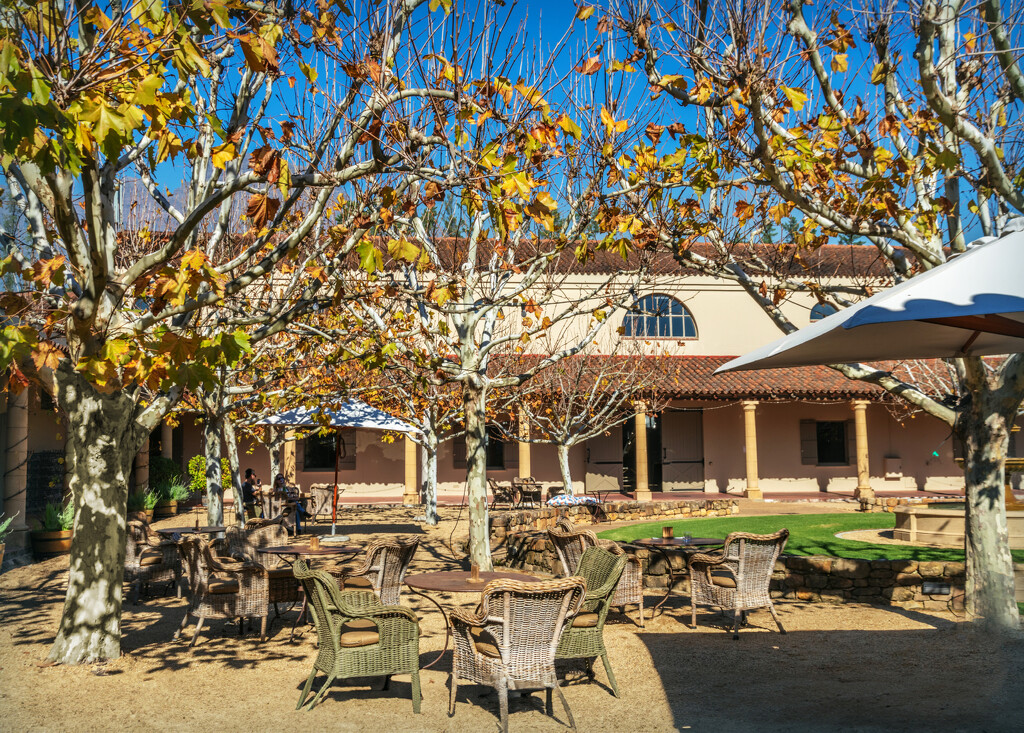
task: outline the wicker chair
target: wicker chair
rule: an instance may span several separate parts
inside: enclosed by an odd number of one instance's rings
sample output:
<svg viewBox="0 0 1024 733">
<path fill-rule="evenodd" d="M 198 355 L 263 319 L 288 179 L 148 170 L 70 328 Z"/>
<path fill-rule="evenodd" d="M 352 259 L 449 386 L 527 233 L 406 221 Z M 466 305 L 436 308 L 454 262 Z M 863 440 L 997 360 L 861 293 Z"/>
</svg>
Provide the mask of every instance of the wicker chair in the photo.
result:
<svg viewBox="0 0 1024 733">
<path fill-rule="evenodd" d="M 246 523 L 244 528 L 230 527 L 225 531 L 226 553 L 234 559 L 262 565 L 267 570 L 269 602 L 273 604 L 286 603 L 291 604 L 299 601 L 299 585 L 295 578 L 290 565 L 284 562 L 279 556 L 261 551 L 263 547 L 284 545 L 288 543 L 288 533 L 282 523 L 268 520 L 255 519 Z"/>
<path fill-rule="evenodd" d="M 581 578 L 567 578 L 536 583 L 527 583 L 505 579 L 491 581 L 483 590 L 481 603 L 475 615 L 457 607 L 450 612 L 450 619 L 455 645 L 451 682 L 449 716 L 454 715 L 458 679 L 493 687 L 498 691 L 502 730 L 508 732 L 508 690 L 547 689 L 547 713 L 552 716 L 552 690 L 556 691 L 566 711 L 571 726 L 575 731 L 575 723 L 566 699 L 560 689 L 554 666 L 555 650 L 563 631 L 581 606 L 586 592 L 585 581 Z"/>
<path fill-rule="evenodd" d="M 146 521 L 132 520 L 127 522 L 127 535 L 124 578 L 132 587 L 132 603 L 137 603 L 143 587 L 149 583 L 169 581 L 177 588 L 177 596 L 181 597 L 181 587 L 182 565 L 176 543 L 162 538 L 150 528 Z"/>
<path fill-rule="evenodd" d="M 689 565 L 691 584 L 691 608 L 692 626 L 696 628 L 696 608 L 698 604 L 733 610 L 734 618 L 733 639 L 739 639 L 738 631 L 746 611 L 764 607 L 769 609 L 781 633 L 786 633 L 769 596 L 769 585 L 775 562 L 785 545 L 789 534 L 787 528 L 770 535 L 758 535 L 746 533 L 733 533 L 728 536 L 721 554 L 696 554 L 690 558 Z"/>
<path fill-rule="evenodd" d="M 400 595 L 405 575 L 418 547 L 419 539 L 405 540 L 376 540 L 367 545 L 362 566 L 351 570 L 339 569 L 329 571 L 339 582 L 340 587 L 344 590 L 369 590 L 375 592 L 384 605 L 392 606 L 400 604 Z"/>
<path fill-rule="evenodd" d="M 295 507 L 282 492 L 263 496 L 263 507 L 264 521 L 282 525 L 287 530 L 289 534 L 294 535 L 297 527 Z"/>
<path fill-rule="evenodd" d="M 310 497 L 311 501 L 310 512 L 310 519 L 314 524 L 321 516 L 330 521 L 332 517 L 334 492 L 333 484 L 327 484 L 319 485 L 315 484 L 310 486 Z M 339 486 L 339 498 L 342 490 Z"/>
<path fill-rule="evenodd" d="M 323 672 L 328 679 L 305 707 L 311 710 L 329 691 L 335 679 L 358 677 L 385 676 L 385 690 L 392 674 L 411 674 L 413 711 L 419 713 L 421 700 L 419 670 L 419 619 L 413 611 L 405 607 L 384 605 L 371 591 L 340 591 L 330 575 L 321 570 L 311 570 L 300 558 L 293 565 L 295 576 L 303 586 L 312 610 L 318 636 L 318 653 L 312 670 L 302 690 L 296 709 L 302 708 L 308 697 L 317 672 Z"/>
<path fill-rule="evenodd" d="M 548 530 L 548 535 L 558 554 L 564 573 L 567 577 L 577 574 L 577 568 L 584 551 L 589 547 L 601 547 L 616 555 L 626 555 L 625 551 L 613 541 L 600 539 L 591 531 L 577 528 L 567 517 L 561 517 L 555 527 Z M 627 605 L 638 604 L 638 625 L 644 628 L 644 600 L 643 571 L 641 561 L 633 555 L 627 555 L 626 565 L 611 600 L 611 606 L 622 607 L 624 612 Z"/>
<path fill-rule="evenodd" d="M 488 478 L 487 483 L 492 496 L 492 500 L 490 506 L 493 510 L 498 504 L 506 504 L 509 509 L 514 509 L 517 505 L 516 495 L 511 485 L 505 485 L 492 478 Z"/>
<path fill-rule="evenodd" d="M 199 537 L 184 537 L 177 546 L 187 569 L 190 593 L 190 603 L 181 625 L 174 636 L 176 640 L 187 625 L 189 616 L 195 616 L 198 620 L 190 647 L 196 643 L 206 619 L 213 618 L 239 619 L 239 628 L 241 634 L 243 618 L 261 618 L 261 641 L 266 640 L 266 629 L 269 610 L 268 573 L 263 566 L 249 562 L 235 562 L 222 557 L 216 557 L 211 550 L 211 543 Z"/>
<path fill-rule="evenodd" d="M 514 496 L 520 506 L 530 505 L 531 507 L 544 505 L 543 489 L 539 483 L 532 477 L 512 478 L 512 488 Z"/>
<path fill-rule="evenodd" d="M 556 651 L 555 659 L 588 659 L 588 674 L 593 678 L 593 659 L 601 657 L 613 694 L 618 697 L 618 688 L 603 639 L 603 629 L 611 601 L 612 594 L 627 562 L 625 554 L 616 555 L 600 547 L 587 547 L 577 567 L 576 575 L 586 581 L 587 591 L 581 611 L 573 618 L 570 626 L 563 632 Z"/>
</svg>

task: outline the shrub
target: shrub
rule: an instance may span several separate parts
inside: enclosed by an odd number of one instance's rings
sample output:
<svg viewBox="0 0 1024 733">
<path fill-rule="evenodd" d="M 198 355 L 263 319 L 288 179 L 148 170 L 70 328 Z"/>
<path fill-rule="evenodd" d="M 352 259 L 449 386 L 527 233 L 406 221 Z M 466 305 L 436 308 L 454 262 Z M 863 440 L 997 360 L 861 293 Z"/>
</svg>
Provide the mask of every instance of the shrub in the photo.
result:
<svg viewBox="0 0 1024 733">
<path fill-rule="evenodd" d="M 65 531 L 73 528 L 74 516 L 74 508 L 70 500 L 65 503 L 55 502 L 48 502 L 45 507 L 43 517 L 41 524 L 44 531 Z"/>
<path fill-rule="evenodd" d="M 191 492 L 205 494 L 206 490 L 206 478 L 205 474 L 206 466 L 204 455 L 196 455 L 189 460 L 188 467 L 188 471 L 190 479 L 189 488 Z M 222 476 L 230 477 L 231 473 L 230 469 L 230 465 L 227 458 L 221 458 L 222 470 Z M 222 483 L 226 486 L 230 486 L 230 479 L 225 479 Z"/>
<path fill-rule="evenodd" d="M 128 495 L 128 510 L 133 512 L 147 510 L 153 510 L 158 501 L 159 497 L 155 491 L 149 490 L 142 492 L 135 492 Z"/>
<path fill-rule="evenodd" d="M 6 519 L 0 518 L 0 544 L 4 543 L 6 538 L 12 531 L 10 527 L 17 514 Z"/>
<path fill-rule="evenodd" d="M 184 483 L 186 478 L 185 473 L 177 462 L 171 459 L 156 455 L 150 455 L 150 479 L 151 485 L 158 486 L 173 482 Z"/>
</svg>

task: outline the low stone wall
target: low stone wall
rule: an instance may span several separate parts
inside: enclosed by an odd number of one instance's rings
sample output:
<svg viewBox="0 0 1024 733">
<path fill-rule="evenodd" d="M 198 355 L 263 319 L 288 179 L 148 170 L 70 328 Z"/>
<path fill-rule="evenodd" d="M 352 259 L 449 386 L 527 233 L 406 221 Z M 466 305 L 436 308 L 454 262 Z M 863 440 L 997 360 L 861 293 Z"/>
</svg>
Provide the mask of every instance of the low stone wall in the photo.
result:
<svg viewBox="0 0 1024 733">
<path fill-rule="evenodd" d="M 918 506 L 926 504 L 960 503 L 964 501 L 963 497 L 944 498 L 932 497 L 903 497 L 895 498 L 874 497 L 859 499 L 860 511 L 874 513 L 886 512 L 893 513 L 898 507 L 913 506 Z"/>
<path fill-rule="evenodd" d="M 963 608 L 965 567 L 963 562 L 921 562 L 909 560 L 872 560 L 844 559 L 821 556 L 800 556 L 782 555 L 776 563 L 770 586 L 772 597 L 815 603 L 861 602 L 897 606 L 910 609 L 942 610 Z M 545 534 L 537 532 L 510 534 L 506 539 L 506 566 L 525 570 L 561 575 L 561 567 L 556 554 Z M 682 552 L 661 552 L 624 546 L 627 552 L 642 561 L 645 588 L 667 588 L 670 579 L 669 562 L 674 573 L 674 587 L 685 595 L 689 593 L 689 580 L 686 574 Z M 1024 601 L 1024 564 L 1016 564 L 1015 571 L 1018 598 Z M 948 586 L 949 593 L 927 594 L 923 591 L 925 582 Z"/>
<path fill-rule="evenodd" d="M 691 517 L 728 516 L 739 513 L 738 501 L 730 499 L 717 500 L 663 501 L 642 502 L 634 501 L 610 502 L 599 505 L 568 507 L 551 507 L 491 513 L 491 537 L 502 539 L 509 535 L 553 527 L 561 516 L 567 516 L 575 523 L 581 525 L 594 524 L 597 517 L 602 521 L 656 521 L 669 518 L 674 519 Z"/>
</svg>

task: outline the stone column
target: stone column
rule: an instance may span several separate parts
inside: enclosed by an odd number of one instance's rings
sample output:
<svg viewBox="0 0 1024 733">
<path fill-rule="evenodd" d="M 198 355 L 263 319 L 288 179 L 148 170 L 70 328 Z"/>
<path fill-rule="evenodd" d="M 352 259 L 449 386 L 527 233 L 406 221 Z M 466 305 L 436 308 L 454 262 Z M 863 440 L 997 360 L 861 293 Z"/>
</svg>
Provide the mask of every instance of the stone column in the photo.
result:
<svg viewBox="0 0 1024 733">
<path fill-rule="evenodd" d="M 161 425 L 161 454 L 162 458 L 173 459 L 173 428 L 168 422 L 163 422 Z"/>
<path fill-rule="evenodd" d="M 28 393 L 26 389 L 15 395 L 8 388 L 7 397 L 7 408 L 6 463 L 7 469 L 4 479 L 3 513 L 5 517 L 16 516 L 11 525 L 12 532 L 6 539 L 5 555 L 13 555 L 15 550 L 27 547 L 28 539 L 28 528 L 26 520 L 27 498 L 28 422 Z"/>
<path fill-rule="evenodd" d="M 519 464 L 518 469 L 520 478 L 527 478 L 532 477 L 531 452 L 531 444 L 528 440 L 530 433 L 530 425 L 524 415 L 520 413 L 518 428 L 520 439 L 518 443 L 518 452 Z"/>
<path fill-rule="evenodd" d="M 148 439 L 135 457 L 133 467 L 134 489 L 137 492 L 142 492 L 149 488 L 149 443 Z"/>
<path fill-rule="evenodd" d="M 653 497 L 649 485 L 648 458 L 645 405 L 637 404 L 638 411 L 635 417 L 635 450 L 636 500 L 641 501 L 651 501 Z"/>
<path fill-rule="evenodd" d="M 757 401 L 745 401 L 742 403 L 744 414 L 746 473 L 746 489 L 744 493 L 744 497 L 756 500 L 763 500 L 763 494 L 759 487 L 756 424 L 756 413 Z"/>
<path fill-rule="evenodd" d="M 866 420 L 866 410 L 869 403 L 865 400 L 854 400 L 852 404 L 854 412 L 855 426 L 857 485 L 854 496 L 858 499 L 867 499 L 874 498 L 875 494 L 870 484 L 870 476 L 867 429 Z"/>
<path fill-rule="evenodd" d="M 404 465 L 405 469 L 403 505 L 417 505 L 421 503 L 418 487 L 417 474 L 417 453 L 418 445 L 408 436 L 404 436 Z"/>
<path fill-rule="evenodd" d="M 285 441 L 282 445 L 281 450 L 281 471 L 289 485 L 294 485 L 296 481 L 296 445 L 294 437 L 294 431 L 287 431 L 285 435 Z M 270 480 L 273 481 L 273 476 Z"/>
</svg>

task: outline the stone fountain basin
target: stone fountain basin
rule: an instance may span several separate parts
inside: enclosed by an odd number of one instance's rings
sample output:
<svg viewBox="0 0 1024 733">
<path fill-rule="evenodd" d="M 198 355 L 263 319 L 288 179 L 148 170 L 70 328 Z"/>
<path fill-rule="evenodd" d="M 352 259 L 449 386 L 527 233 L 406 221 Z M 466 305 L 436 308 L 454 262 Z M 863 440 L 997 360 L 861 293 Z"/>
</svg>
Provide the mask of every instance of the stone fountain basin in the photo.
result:
<svg viewBox="0 0 1024 733">
<path fill-rule="evenodd" d="M 894 539 L 917 543 L 935 544 L 962 547 L 964 543 L 965 512 L 963 508 L 955 509 L 943 508 L 939 505 L 932 506 L 925 505 L 909 507 L 899 507 L 894 510 L 895 520 Z M 1009 533 L 1009 545 L 1011 549 L 1024 549 L 1024 511 L 1007 511 L 1007 521 Z"/>
</svg>

